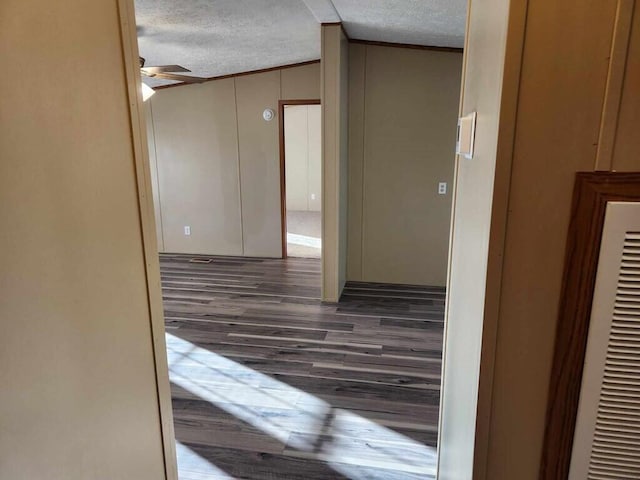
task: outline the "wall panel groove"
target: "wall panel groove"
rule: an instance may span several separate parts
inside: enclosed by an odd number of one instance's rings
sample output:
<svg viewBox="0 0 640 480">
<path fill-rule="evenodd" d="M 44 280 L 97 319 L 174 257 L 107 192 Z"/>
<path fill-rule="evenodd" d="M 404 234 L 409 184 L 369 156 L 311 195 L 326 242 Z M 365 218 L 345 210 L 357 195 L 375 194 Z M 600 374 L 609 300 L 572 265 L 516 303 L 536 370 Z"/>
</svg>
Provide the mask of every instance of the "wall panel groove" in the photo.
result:
<svg viewBox="0 0 640 480">
<path fill-rule="evenodd" d="M 350 171 L 357 176 L 350 178 L 349 207 L 349 279 L 376 282 L 417 284 L 443 286 L 446 281 L 447 257 L 449 237 L 455 141 L 462 57 L 461 53 L 384 47 L 373 45 L 351 44 L 351 77 L 350 100 L 351 110 L 350 119 Z M 438 182 L 447 182 L 447 195 L 437 195 Z"/>
<path fill-rule="evenodd" d="M 262 112 L 266 107 L 278 111 L 278 101 L 282 98 L 319 98 L 320 64 L 312 64 L 207 82 L 200 85 L 183 86 L 160 90 L 150 101 L 149 122 L 155 126 L 155 138 L 149 137 L 150 151 L 156 151 L 157 176 L 152 186 L 158 197 L 157 219 L 162 226 L 161 234 L 165 241 L 161 251 L 177 253 L 195 253 L 278 257 L 282 255 L 282 237 L 280 221 L 280 197 L 278 119 L 266 123 L 262 118 Z M 192 226 L 191 236 L 185 236 L 183 230 L 186 225 Z"/>
</svg>

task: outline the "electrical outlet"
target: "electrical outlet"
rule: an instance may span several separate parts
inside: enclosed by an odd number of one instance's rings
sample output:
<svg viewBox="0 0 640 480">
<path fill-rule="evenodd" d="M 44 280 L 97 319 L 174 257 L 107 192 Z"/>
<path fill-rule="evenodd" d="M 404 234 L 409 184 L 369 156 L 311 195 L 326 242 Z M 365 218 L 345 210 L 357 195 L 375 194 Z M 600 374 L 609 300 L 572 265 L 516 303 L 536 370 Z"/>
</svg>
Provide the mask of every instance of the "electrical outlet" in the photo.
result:
<svg viewBox="0 0 640 480">
<path fill-rule="evenodd" d="M 311 195 L 311 200 L 315 200 L 316 199 L 316 195 L 317 194 L 313 193 Z"/>
<path fill-rule="evenodd" d="M 190 236 L 191 234 L 191 230 L 190 226 L 184 226 L 184 235 L 186 236 Z"/>
<path fill-rule="evenodd" d="M 440 182 L 438 185 L 438 194 L 443 195 L 445 195 L 447 192 L 447 183 L 445 182 Z"/>
</svg>

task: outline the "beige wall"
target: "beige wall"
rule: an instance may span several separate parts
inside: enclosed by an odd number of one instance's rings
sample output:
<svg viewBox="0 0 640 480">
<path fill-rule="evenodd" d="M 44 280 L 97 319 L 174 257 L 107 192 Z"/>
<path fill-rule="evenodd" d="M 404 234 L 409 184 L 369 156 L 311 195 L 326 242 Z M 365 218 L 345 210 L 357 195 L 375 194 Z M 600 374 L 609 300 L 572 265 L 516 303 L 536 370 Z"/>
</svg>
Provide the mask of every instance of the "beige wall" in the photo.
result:
<svg viewBox="0 0 640 480">
<path fill-rule="evenodd" d="M 349 123 L 349 213 L 348 280 L 445 286 L 446 281 L 455 143 L 462 60 L 462 53 L 352 44 L 350 48 Z M 447 195 L 438 195 L 438 182 L 447 182 Z"/>
<path fill-rule="evenodd" d="M 501 294 L 497 331 L 488 452 L 487 479 L 519 478 L 524 480 L 537 478 L 545 423 L 546 405 L 557 318 L 574 179 L 576 172 L 594 170 L 617 1 L 596 2 L 586 9 L 581 1 L 557 3 L 546 0 L 528 3 L 509 194 Z M 635 159 L 626 163 L 626 169 L 640 170 L 640 161 L 636 151 Z M 637 99 L 640 92 L 640 84 L 636 83 L 628 93 Z"/>
<path fill-rule="evenodd" d="M 227 79 L 195 86 L 174 88 L 158 92 L 153 98 L 151 106 L 155 143 L 156 158 L 157 163 L 160 223 L 163 231 L 164 251 L 190 253 L 215 253 L 225 255 L 242 255 L 242 238 L 237 130 L 234 79 Z M 184 235 L 184 226 L 191 226 L 191 236 Z"/>
<path fill-rule="evenodd" d="M 277 112 L 279 99 L 306 99 L 319 97 L 320 64 L 301 66 L 213 81 L 199 85 L 181 86 L 157 91 L 150 101 L 149 120 L 152 130 L 149 136 L 152 168 L 155 172 L 156 220 L 160 228 L 159 238 L 162 252 L 279 257 L 282 251 L 280 208 L 280 174 L 278 118 L 266 123 L 261 114 L 266 107 Z M 184 226 L 191 226 L 191 236 L 184 235 Z"/>
<path fill-rule="evenodd" d="M 348 147 L 348 59 L 349 53 L 348 42 L 339 24 L 322 25 L 321 48 L 322 53 L 321 70 L 322 130 L 323 195 L 322 218 L 323 233 L 322 244 L 323 279 L 322 284 L 322 298 L 326 301 L 338 301 L 346 281 L 347 229 Z"/>
<path fill-rule="evenodd" d="M 614 82 L 607 83 L 610 64 L 617 0 L 593 3 L 587 9 L 579 0 L 560 3 L 552 1 L 483 2 L 473 0 L 471 6 L 462 112 L 479 111 L 476 145 L 477 155 L 472 162 L 458 162 L 447 320 L 440 463 L 440 478 L 470 479 L 470 460 L 475 454 L 473 479 L 538 479 L 549 383 L 575 172 L 595 170 L 599 138 L 611 125 L 602 118 L 606 95 L 615 95 Z M 638 104 L 640 85 L 637 81 L 637 60 L 631 57 L 638 47 L 636 16 L 626 66 L 621 66 L 625 84 L 614 104 L 621 103 L 613 162 L 605 169 L 640 170 L 637 135 L 630 135 L 633 115 L 628 108 Z M 474 376 L 480 379 L 479 391 L 474 388 Z M 474 430 L 476 451 L 471 446 Z"/>
<path fill-rule="evenodd" d="M 4 0 L 0 9 L 0 59 L 28 75 L 0 77 L 0 219 L 5 227 L 0 238 L 0 314 L 3 326 L 0 338 L 0 377 L 3 383 L 0 404 L 0 479 L 105 480 L 130 478 L 154 480 L 165 478 L 152 334 L 149 289 L 156 289 L 159 298 L 159 277 L 146 271 L 142 227 L 147 210 L 139 203 L 137 178 L 143 159 L 135 157 L 123 52 L 128 50 L 122 39 L 130 40 L 127 31 L 121 36 L 119 15 L 126 16 L 127 2 L 70 0 L 63 2 Z M 100 68 L 86 68 L 97 62 Z M 129 55 L 131 67 L 136 59 Z"/>
<path fill-rule="evenodd" d="M 320 95 L 320 65 L 317 63 L 304 66 L 282 69 L 281 71 L 281 99 L 285 100 L 308 99 L 319 99 Z"/>
<path fill-rule="evenodd" d="M 158 185 L 158 168 L 155 150 L 156 150 L 155 137 L 152 112 L 151 111 L 151 102 L 148 101 L 143 103 L 148 145 L 148 149 L 150 173 L 150 177 L 153 188 L 152 194 L 156 229 L 156 238 L 159 251 L 164 251 L 164 243 L 162 225 L 162 216 L 160 202 L 160 197 Z"/>
<path fill-rule="evenodd" d="M 307 211 L 321 211 L 321 205 L 321 114 L 321 105 L 287 105 L 283 108 L 285 113 L 284 124 L 286 179 L 286 210 Z"/>
<path fill-rule="evenodd" d="M 340 294 L 346 283 L 347 279 L 348 223 L 348 162 L 349 146 L 348 141 L 349 129 L 348 125 L 349 117 L 349 105 L 348 101 L 349 85 L 349 42 L 341 28 L 340 35 L 339 87 L 339 122 L 338 126 L 339 140 L 339 163 L 338 167 L 339 175 L 338 206 L 339 225 L 338 244 L 339 251 L 338 258 L 338 284 Z"/>
<path fill-rule="evenodd" d="M 478 386 L 483 335 L 486 328 L 485 308 L 486 302 L 487 272 L 491 264 L 490 240 L 492 233 L 492 213 L 500 213 L 493 204 L 494 188 L 499 189 L 499 185 L 495 182 L 503 85 L 503 70 L 508 22 L 509 0 L 471 0 L 465 47 L 460 114 L 465 115 L 474 111 L 478 112 L 474 157 L 470 160 L 456 158 L 454 192 L 445 317 L 445 345 L 443 355 L 443 380 L 440 417 L 438 479 L 443 480 L 464 480 L 485 478 L 474 469 L 482 454 L 482 445 L 476 450 L 477 426 L 485 413 L 478 410 L 479 394 Z"/>
<path fill-rule="evenodd" d="M 280 71 L 273 71 L 261 74 L 243 76 L 235 78 L 238 138 L 238 148 L 240 164 L 241 206 L 242 210 L 241 219 L 243 238 L 241 254 L 248 256 L 281 257 L 282 246 L 281 231 L 280 171 L 279 150 L 278 117 L 267 123 L 262 117 L 263 110 L 268 107 L 277 112 L 280 87 Z"/>
<path fill-rule="evenodd" d="M 637 91 L 640 84 L 640 7 L 636 1 L 631 25 L 629 49 L 625 57 L 626 63 L 626 74 L 623 79 L 622 92 L 618 122 L 612 161 L 612 169 L 621 171 L 640 170 L 638 157 L 640 150 L 640 136 L 639 132 L 640 122 L 640 96 Z M 628 0 L 624 3 L 632 3 Z"/>
</svg>

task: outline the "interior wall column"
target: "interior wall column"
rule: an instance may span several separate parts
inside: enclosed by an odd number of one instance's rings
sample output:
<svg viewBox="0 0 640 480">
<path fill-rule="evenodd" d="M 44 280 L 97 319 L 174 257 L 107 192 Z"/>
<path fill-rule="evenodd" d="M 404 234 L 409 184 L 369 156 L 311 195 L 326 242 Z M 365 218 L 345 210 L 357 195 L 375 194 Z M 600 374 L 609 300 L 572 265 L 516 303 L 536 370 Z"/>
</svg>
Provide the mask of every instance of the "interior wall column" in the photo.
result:
<svg viewBox="0 0 640 480">
<path fill-rule="evenodd" d="M 348 81 L 347 77 L 348 67 L 348 41 L 343 32 L 341 24 L 323 24 L 321 28 L 321 88 L 322 122 L 322 247 L 322 300 L 334 302 L 338 301 L 346 280 L 347 218 L 347 184 L 348 128 L 347 113 Z"/>
</svg>

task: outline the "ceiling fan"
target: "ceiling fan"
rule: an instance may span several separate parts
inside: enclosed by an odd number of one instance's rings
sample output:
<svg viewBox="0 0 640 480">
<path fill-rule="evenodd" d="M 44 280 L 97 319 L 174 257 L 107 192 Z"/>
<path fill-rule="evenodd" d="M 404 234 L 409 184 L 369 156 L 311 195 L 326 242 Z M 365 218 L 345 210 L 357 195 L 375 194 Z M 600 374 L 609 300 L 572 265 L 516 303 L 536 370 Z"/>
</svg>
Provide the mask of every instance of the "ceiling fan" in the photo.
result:
<svg viewBox="0 0 640 480">
<path fill-rule="evenodd" d="M 166 65 L 145 67 L 145 60 L 143 57 L 139 57 L 140 72 L 143 76 L 167 80 L 172 80 L 187 83 L 201 83 L 208 79 L 207 78 L 184 75 L 174 72 L 189 72 L 191 71 L 179 65 Z"/>
</svg>

